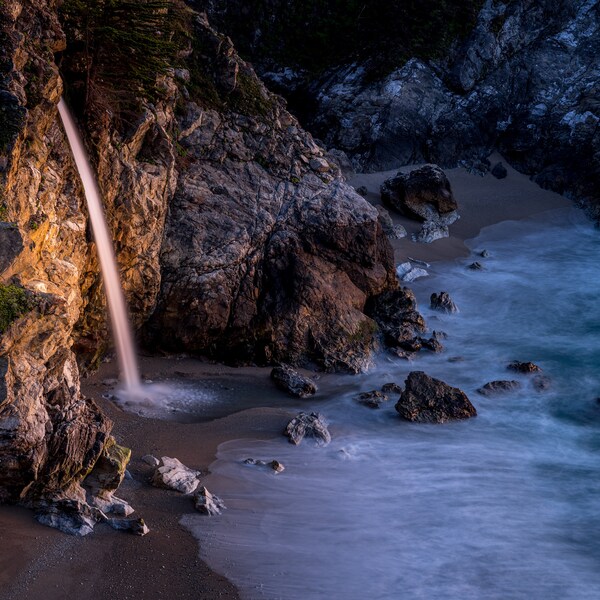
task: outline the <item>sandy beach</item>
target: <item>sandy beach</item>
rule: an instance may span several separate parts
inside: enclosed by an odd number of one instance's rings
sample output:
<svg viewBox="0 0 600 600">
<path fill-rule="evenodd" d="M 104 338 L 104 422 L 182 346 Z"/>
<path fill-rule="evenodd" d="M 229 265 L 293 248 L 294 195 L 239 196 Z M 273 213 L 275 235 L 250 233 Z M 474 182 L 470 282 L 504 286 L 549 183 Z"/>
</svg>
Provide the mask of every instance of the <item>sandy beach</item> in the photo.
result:
<svg viewBox="0 0 600 600">
<path fill-rule="evenodd" d="M 115 424 L 113 434 L 120 443 L 132 449 L 131 478 L 125 481 L 118 495 L 126 499 L 147 522 L 152 532 L 143 538 L 113 531 L 106 526 L 99 526 L 94 534 L 81 540 L 37 524 L 28 510 L 11 507 L 0 507 L 0 599 L 37 599 L 88 598 L 92 600 L 147 598 L 207 599 L 239 597 L 236 588 L 199 561 L 196 540 L 179 522 L 183 515 L 193 512 L 191 500 L 177 493 L 154 488 L 147 482 L 152 470 L 140 458 L 146 454 L 176 457 L 188 466 L 206 472 L 214 458 L 218 445 L 233 438 L 267 438 L 279 435 L 290 415 L 299 404 L 276 390 L 269 378 L 269 369 L 248 368 L 234 369 L 190 358 L 141 358 L 143 377 L 158 381 L 177 381 L 196 382 L 218 399 L 207 411 L 194 417 L 174 413 L 172 421 L 146 418 L 124 411 L 102 395 L 111 389 L 102 382 L 117 375 L 115 362 L 104 363 L 98 372 L 83 381 L 83 393 L 98 402 Z M 411 242 L 410 236 L 421 225 L 395 215 L 394 221 L 406 227 L 410 237 L 393 242 L 398 262 L 409 257 L 429 262 L 454 259 L 469 255 L 465 240 L 476 236 L 481 228 L 505 220 L 522 219 L 571 204 L 565 198 L 540 188 L 506 165 L 509 177 L 500 181 L 488 174 L 483 177 L 471 175 L 461 168 L 447 172 L 459 204 L 460 220 L 450 227 L 451 237 L 428 245 Z M 355 186 L 367 186 L 369 200 L 379 204 L 379 185 L 396 171 L 357 176 L 350 181 Z"/>
</svg>

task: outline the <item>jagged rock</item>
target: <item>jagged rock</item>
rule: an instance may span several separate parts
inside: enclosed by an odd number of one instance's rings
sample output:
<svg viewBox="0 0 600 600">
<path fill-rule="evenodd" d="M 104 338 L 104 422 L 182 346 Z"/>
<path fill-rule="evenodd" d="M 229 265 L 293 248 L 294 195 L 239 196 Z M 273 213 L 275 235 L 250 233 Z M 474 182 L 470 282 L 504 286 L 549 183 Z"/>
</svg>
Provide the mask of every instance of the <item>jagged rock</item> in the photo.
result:
<svg viewBox="0 0 600 600">
<path fill-rule="evenodd" d="M 388 211 L 383 206 L 376 206 L 377 210 L 379 214 L 379 218 L 383 231 L 388 238 L 393 239 L 401 239 L 407 236 L 407 231 L 403 226 L 394 224 Z"/>
<path fill-rule="evenodd" d="M 503 179 L 507 177 L 508 172 L 506 168 L 503 164 L 502 162 L 497 162 L 491 170 L 491 174 L 496 178 L 499 179 Z"/>
<path fill-rule="evenodd" d="M 111 436 L 105 445 L 102 453 L 91 472 L 85 480 L 85 486 L 97 492 L 101 491 L 106 492 L 114 492 L 121 484 L 125 475 L 126 468 L 131 456 L 131 450 L 117 444 L 115 439 Z"/>
<path fill-rule="evenodd" d="M 442 291 L 439 294 L 433 293 L 430 298 L 430 308 L 436 310 L 448 313 L 455 313 L 459 312 L 458 308 L 451 298 L 447 292 Z"/>
<path fill-rule="evenodd" d="M 408 374 L 405 384 L 405 389 L 395 407 L 402 418 L 410 421 L 424 423 L 443 423 L 451 420 L 464 419 L 475 416 L 477 412 L 464 392 L 441 381 L 433 378 L 420 371 L 414 371 Z"/>
<path fill-rule="evenodd" d="M 197 511 L 208 516 L 213 516 L 221 514 L 222 510 L 226 509 L 226 507 L 222 500 L 208 491 L 206 487 L 200 487 L 194 495 L 194 505 Z"/>
<path fill-rule="evenodd" d="M 371 300 L 367 306 L 367 312 L 377 323 L 387 346 L 396 347 L 417 337 L 426 330 L 425 321 L 418 311 L 415 296 L 409 288 L 404 287 L 382 294 Z"/>
<path fill-rule="evenodd" d="M 0 273 L 9 269 L 23 250 L 23 238 L 18 228 L 15 224 L 2 222 L 0 218 Z"/>
<path fill-rule="evenodd" d="M 482 258 L 487 258 L 491 255 L 490 254 L 487 250 L 483 249 L 479 254 Z"/>
<path fill-rule="evenodd" d="M 328 162 L 323 158 L 315 157 L 310 160 L 309 164 L 311 169 L 316 172 L 320 173 L 324 173 L 330 170 L 330 166 Z"/>
<path fill-rule="evenodd" d="M 387 395 L 381 391 L 377 390 L 373 390 L 371 391 L 362 393 L 357 396 L 356 399 L 359 403 L 371 408 L 377 409 L 380 408 L 383 403 L 388 401 L 389 399 Z"/>
<path fill-rule="evenodd" d="M 388 383 L 387 383 L 382 386 L 381 391 L 385 394 L 401 394 L 403 390 L 401 386 L 396 383 L 392 382 Z"/>
<path fill-rule="evenodd" d="M 115 515 L 118 517 L 127 517 L 134 512 L 135 512 L 129 503 L 109 493 L 97 496 L 91 496 L 89 493 L 87 500 L 89 505 L 99 509 L 106 515 Z"/>
<path fill-rule="evenodd" d="M 176 490 L 184 494 L 190 494 L 194 492 L 198 486 L 201 472 L 189 468 L 184 465 L 176 458 L 162 457 L 159 464 L 154 473 L 151 482 L 154 486 L 159 487 Z"/>
<path fill-rule="evenodd" d="M 302 412 L 292 419 L 285 428 L 284 433 L 289 439 L 290 443 L 297 445 L 301 443 L 305 436 L 317 438 L 316 439 L 326 445 L 331 442 L 331 436 L 328 430 L 327 425 L 322 415 L 313 412 L 309 414 Z"/>
<path fill-rule="evenodd" d="M 265 461 L 258 459 L 248 458 L 244 460 L 244 464 L 251 465 L 260 466 L 264 466 L 269 468 L 277 473 L 282 473 L 285 469 L 284 465 L 280 462 L 276 460 L 269 461 Z"/>
<path fill-rule="evenodd" d="M 513 371 L 524 374 L 528 374 L 540 372 L 543 370 L 540 367 L 531 362 L 513 361 L 507 365 L 507 369 Z"/>
<path fill-rule="evenodd" d="M 501 394 L 517 390 L 521 388 L 520 382 L 512 380 L 496 380 L 487 383 L 481 387 L 477 389 L 478 393 L 485 396 L 489 396 Z"/>
<path fill-rule="evenodd" d="M 426 222 L 431 221 L 447 226 L 453 223 L 458 217 L 458 206 L 454 198 L 450 184 L 443 170 L 436 165 L 428 164 L 407 174 L 400 172 L 394 177 L 387 180 L 381 185 L 381 196 L 384 203 L 394 209 L 409 217 L 418 219 Z"/>
<path fill-rule="evenodd" d="M 124 519 L 126 518 L 107 518 L 106 523 L 116 530 L 125 531 L 129 532 L 135 535 L 142 536 L 146 535 L 150 530 L 143 518 Z"/>
<path fill-rule="evenodd" d="M 403 349 L 413 354 L 420 351 L 423 347 L 423 338 L 419 336 L 400 342 L 399 346 Z"/>
<path fill-rule="evenodd" d="M 419 278 L 424 277 L 430 275 L 426 270 L 419 267 L 413 267 L 410 262 L 400 263 L 396 269 L 396 273 L 398 277 L 401 281 L 407 282 L 411 282 Z"/>
<path fill-rule="evenodd" d="M 484 267 L 478 261 L 472 263 L 466 267 L 470 270 L 483 270 Z"/>
<path fill-rule="evenodd" d="M 96 508 L 90 506 L 84 501 L 77 499 L 60 498 L 56 499 L 41 500 L 36 503 L 36 519 L 43 524 L 60 530 L 71 535 L 80 536 L 84 536 L 92 533 L 94 528 L 97 523 L 105 519 L 101 511 Z"/>
<path fill-rule="evenodd" d="M 152 467 L 158 467 L 160 463 L 159 459 L 152 455 L 148 454 L 149 455 L 144 455 L 141 460 L 148 465 Z"/>
<path fill-rule="evenodd" d="M 303 375 L 288 365 L 282 365 L 274 368 L 271 372 L 271 377 L 274 381 L 277 387 L 293 396 L 302 398 L 313 395 L 317 392 L 317 387 L 312 379 Z"/>
</svg>

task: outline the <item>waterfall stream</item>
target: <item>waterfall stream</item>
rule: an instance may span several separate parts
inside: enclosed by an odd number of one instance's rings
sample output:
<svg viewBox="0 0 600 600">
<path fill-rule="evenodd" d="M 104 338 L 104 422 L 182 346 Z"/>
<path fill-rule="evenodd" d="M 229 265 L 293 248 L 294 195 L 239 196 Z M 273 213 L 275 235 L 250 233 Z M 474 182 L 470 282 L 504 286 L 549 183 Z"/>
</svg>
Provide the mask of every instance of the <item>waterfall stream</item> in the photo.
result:
<svg viewBox="0 0 600 600">
<path fill-rule="evenodd" d="M 64 100 L 61 98 L 58 105 L 59 112 L 75 161 L 77 169 L 83 185 L 94 237 L 96 244 L 110 312 L 112 330 L 116 345 L 121 374 L 126 389 L 129 393 L 140 387 L 141 383 L 130 323 L 117 268 L 112 239 L 105 218 L 99 188 L 75 122 Z"/>
</svg>

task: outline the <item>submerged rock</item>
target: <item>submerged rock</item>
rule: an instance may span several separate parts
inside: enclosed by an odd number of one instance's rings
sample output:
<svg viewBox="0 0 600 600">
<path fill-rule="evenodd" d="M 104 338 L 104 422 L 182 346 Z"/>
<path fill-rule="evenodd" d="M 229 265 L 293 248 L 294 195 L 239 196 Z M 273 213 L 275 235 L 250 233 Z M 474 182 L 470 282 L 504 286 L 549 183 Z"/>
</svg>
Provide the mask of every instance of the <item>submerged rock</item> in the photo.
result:
<svg viewBox="0 0 600 600">
<path fill-rule="evenodd" d="M 328 430 L 327 425 L 322 415 L 314 412 L 309 414 L 301 412 L 289 422 L 284 431 L 284 435 L 288 437 L 290 442 L 298 446 L 306 436 L 315 438 L 325 445 L 331 442 L 331 436 Z"/>
<path fill-rule="evenodd" d="M 535 390 L 539 392 L 548 391 L 551 387 L 551 380 L 548 376 L 542 375 L 535 375 L 532 380 L 532 384 Z"/>
<path fill-rule="evenodd" d="M 394 382 L 390 382 L 385 384 L 384 384 L 381 389 L 382 392 L 386 394 L 401 394 L 403 390 L 401 386 Z"/>
<path fill-rule="evenodd" d="M 451 298 L 447 292 L 442 291 L 439 294 L 433 293 L 430 298 L 430 308 L 433 309 L 448 313 L 455 313 L 459 312 L 458 308 Z"/>
<path fill-rule="evenodd" d="M 414 371 L 408 374 L 405 384 L 405 389 L 395 407 L 402 418 L 410 421 L 424 423 L 442 423 L 453 420 L 464 419 L 476 416 L 477 412 L 464 392 L 441 381 L 433 378 L 420 371 Z"/>
<path fill-rule="evenodd" d="M 282 365 L 272 369 L 271 373 L 271 377 L 274 381 L 277 387 L 293 396 L 302 398 L 313 395 L 317 392 L 317 386 L 314 381 L 310 378 L 301 374 L 297 371 L 288 365 Z"/>
<path fill-rule="evenodd" d="M 507 369 L 513 371 L 524 374 L 528 374 L 541 372 L 543 370 L 538 366 L 531 362 L 513 361 L 507 365 Z"/>
<path fill-rule="evenodd" d="M 184 465 L 176 458 L 162 457 L 159 464 L 154 473 L 151 482 L 154 486 L 175 490 L 184 494 L 190 494 L 194 492 L 198 486 L 201 472 L 189 468 Z"/>
<path fill-rule="evenodd" d="M 359 403 L 370 408 L 379 409 L 381 405 L 389 400 L 388 396 L 382 391 L 376 390 L 371 391 L 362 393 L 357 396 L 356 399 Z"/>
<path fill-rule="evenodd" d="M 517 390 L 521 388 L 521 383 L 514 380 L 496 380 L 489 382 L 477 389 L 478 393 L 485 396 L 499 395 Z"/>
<path fill-rule="evenodd" d="M 221 514 L 222 510 L 226 509 L 226 507 L 222 500 L 217 496 L 208 491 L 207 487 L 200 487 L 194 495 L 194 505 L 196 510 L 201 513 L 209 516 L 213 516 Z"/>
</svg>

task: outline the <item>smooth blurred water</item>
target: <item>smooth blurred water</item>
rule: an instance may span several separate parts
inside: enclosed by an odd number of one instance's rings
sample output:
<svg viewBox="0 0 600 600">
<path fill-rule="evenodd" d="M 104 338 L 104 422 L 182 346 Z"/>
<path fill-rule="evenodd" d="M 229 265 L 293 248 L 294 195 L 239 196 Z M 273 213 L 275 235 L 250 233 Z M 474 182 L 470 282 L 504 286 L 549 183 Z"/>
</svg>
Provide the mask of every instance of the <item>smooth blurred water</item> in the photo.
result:
<svg viewBox="0 0 600 600">
<path fill-rule="evenodd" d="M 444 354 L 422 354 L 411 364 L 382 355 L 377 368 L 362 377 L 325 377 L 319 395 L 302 407 L 321 411 L 328 418 L 334 441 L 325 448 L 306 442 L 294 448 L 283 437 L 265 441 L 234 441 L 221 445 L 207 485 L 229 508 L 219 517 L 188 516 L 183 521 L 199 539 L 202 558 L 240 587 L 243 598 L 299 600 L 315 599 L 461 599 L 529 599 L 583 600 L 600 598 L 600 405 L 595 401 L 600 394 L 600 234 L 575 211 L 560 210 L 541 221 L 507 222 L 484 230 L 471 246 L 475 250 L 488 249 L 490 256 L 432 268 L 436 276 L 413 284 L 429 327 L 449 333 Z M 393 407 L 396 397 L 379 411 L 359 406 L 352 396 L 391 381 L 402 382 L 410 370 L 422 370 L 464 390 L 478 409 L 477 418 L 443 425 L 419 425 L 401 421 Z M 505 365 L 512 360 L 534 361 L 553 380 L 550 391 L 535 392 L 528 378 L 508 372 Z M 524 385 L 517 393 L 487 398 L 474 391 L 492 379 L 520 379 Z M 427 309 L 429 294 L 447 290 L 461 309 L 458 315 L 445 315 Z M 246 457 L 281 460 L 287 468 L 281 475 L 241 463 Z M 466 265 L 476 259 L 485 265 L 485 271 L 467 271 Z"/>
</svg>

